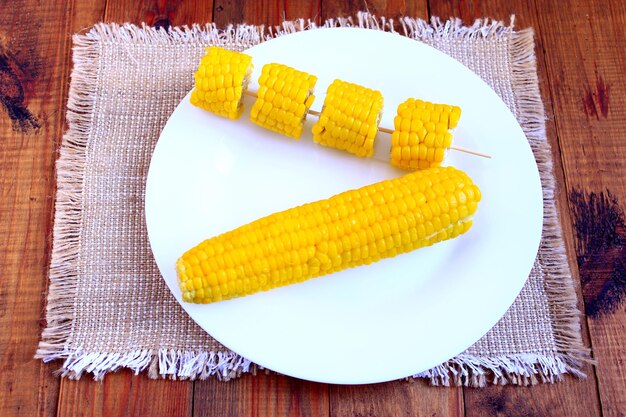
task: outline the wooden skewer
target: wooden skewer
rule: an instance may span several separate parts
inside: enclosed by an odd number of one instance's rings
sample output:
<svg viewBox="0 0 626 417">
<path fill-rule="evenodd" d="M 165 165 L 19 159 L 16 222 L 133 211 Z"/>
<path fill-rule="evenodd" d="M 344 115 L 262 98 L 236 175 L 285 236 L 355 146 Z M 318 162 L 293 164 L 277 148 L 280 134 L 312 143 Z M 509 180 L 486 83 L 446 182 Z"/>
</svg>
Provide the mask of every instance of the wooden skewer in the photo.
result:
<svg viewBox="0 0 626 417">
<path fill-rule="evenodd" d="M 481 157 L 490 159 L 492 157 L 488 154 L 464 148 L 458 146 L 452 145 L 449 149 Z M 378 126 L 378 131 L 389 134 L 393 134 L 394 130 L 387 128 Z M 257 98 L 258 97 L 257 93 L 253 91 L 248 90 L 244 90 L 242 94 Z M 321 115 L 321 112 L 310 109 L 306 112 L 309 114 L 318 117 Z"/>
<path fill-rule="evenodd" d="M 489 159 L 491 159 L 491 155 L 481 152 L 461 147 L 455 145 L 451 145 L 449 149 L 481 157 Z"/>
<path fill-rule="evenodd" d="M 384 133 L 393 134 L 394 130 L 392 129 L 387 128 L 379 126 L 378 129 L 379 131 Z"/>
</svg>

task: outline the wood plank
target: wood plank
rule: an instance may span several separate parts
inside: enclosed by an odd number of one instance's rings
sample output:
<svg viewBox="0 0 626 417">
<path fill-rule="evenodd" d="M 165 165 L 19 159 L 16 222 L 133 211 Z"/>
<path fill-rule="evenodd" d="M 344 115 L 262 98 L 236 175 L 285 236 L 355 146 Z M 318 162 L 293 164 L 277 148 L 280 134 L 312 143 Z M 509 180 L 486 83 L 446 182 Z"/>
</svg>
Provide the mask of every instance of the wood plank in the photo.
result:
<svg viewBox="0 0 626 417">
<path fill-rule="evenodd" d="M 548 2 L 538 2 L 540 26 L 552 29 L 542 33 L 546 54 L 547 68 L 551 83 L 557 129 L 562 147 L 562 156 L 571 211 L 577 234 L 577 252 L 588 317 L 588 324 L 597 365 L 596 373 L 603 414 L 607 416 L 623 415 L 626 408 L 626 364 L 623 359 L 626 345 L 626 318 L 623 300 L 626 293 L 626 229 L 623 215 L 626 204 L 626 146 L 622 135 L 626 127 L 626 87 L 623 81 L 626 58 L 623 52 L 626 47 L 626 35 L 623 29 L 626 22 L 626 5 L 621 1 L 598 2 L 565 1 L 555 5 Z M 599 194 L 609 191 L 616 201 L 605 199 L 605 205 L 597 204 Z"/>
<path fill-rule="evenodd" d="M 82 1 L 78 5 L 73 2 L 68 2 L 67 4 L 71 18 L 70 19 L 71 25 L 66 37 L 69 37 L 71 34 L 85 30 L 94 23 L 102 20 L 104 14 L 105 0 L 93 0 L 91 1 Z M 60 386 L 60 379 L 54 378 L 51 384 L 49 380 L 54 368 L 58 368 L 59 363 L 53 363 L 41 367 L 42 381 L 44 376 L 49 382 L 39 383 L 38 409 L 39 411 L 38 415 L 43 415 L 50 416 L 57 415 Z M 60 132 L 64 132 L 65 126 L 65 109 L 69 86 L 69 76 L 72 67 L 71 58 L 71 46 L 69 43 L 64 58 L 65 64 L 67 69 L 65 78 L 62 85 L 60 97 L 62 104 L 58 123 L 60 127 Z M 56 149 L 58 150 L 62 134 L 60 133 L 54 140 Z M 53 214 L 51 211 L 50 216 L 50 230 L 52 230 L 52 218 Z M 59 26 L 59 33 L 62 33 L 63 28 Z"/>
<path fill-rule="evenodd" d="M 196 382 L 195 405 L 194 409 L 202 415 L 258 415 L 260 410 L 270 410 L 259 415 L 275 415 L 277 411 L 275 403 L 280 401 L 281 393 L 272 393 L 272 385 L 281 386 L 283 381 L 290 381 L 299 387 L 303 384 L 310 384 L 301 381 L 276 375 L 264 375 L 265 380 L 261 380 L 259 375 L 249 383 L 259 384 L 262 388 L 262 408 L 248 398 L 248 392 L 258 390 L 247 386 L 239 387 L 233 383 L 241 384 L 241 380 L 223 384 L 213 381 Z M 424 402 L 416 401 L 418 405 L 415 409 L 421 412 L 425 410 L 432 411 L 442 408 L 442 404 L 451 405 L 452 410 L 457 410 L 450 415 L 460 415 L 463 408 L 458 406 L 458 402 L 463 400 L 461 389 L 440 390 L 422 385 L 418 390 L 419 384 L 411 384 L 403 383 L 414 388 L 410 391 L 403 391 L 404 396 L 402 402 L 398 403 L 397 399 L 403 395 L 396 396 L 390 395 L 381 400 L 372 400 L 380 395 L 369 390 L 370 395 L 360 396 L 351 395 L 352 391 L 363 392 L 360 387 L 331 387 L 333 394 L 331 398 L 331 413 L 338 415 L 356 415 L 357 410 L 365 404 L 369 410 L 375 410 L 372 415 L 386 415 L 381 413 L 394 413 L 398 408 L 398 404 L 405 404 L 407 395 L 413 394 L 417 398 L 421 398 Z M 199 404 L 200 399 L 207 397 L 203 390 L 215 394 L 215 389 L 224 388 L 223 392 L 213 398 L 223 398 L 226 404 L 211 402 L 211 408 Z M 259 17 L 257 21 L 242 17 L 246 21 L 253 23 L 263 21 L 263 17 Z M 323 384 L 312 384 L 316 388 L 323 387 Z M 313 404 L 320 404 L 320 401 L 307 401 Z M 278 413 L 286 413 L 284 408 Z M 427 396 L 426 390 L 432 394 Z M 206 387 L 214 386 L 213 390 Z M 338 389 L 338 396 L 334 391 Z M 445 398 L 445 402 L 438 399 Z"/>
<path fill-rule="evenodd" d="M 161 381 L 149 380 L 145 375 L 135 376 L 127 370 L 105 376 L 104 383 L 96 383 L 86 376 L 79 381 L 62 380 L 60 388 L 58 416 L 84 415 L 95 416 L 104 416 L 127 415 L 127 411 L 132 411 L 131 415 L 163 415 L 188 416 L 192 414 L 193 383 L 188 381 Z M 137 24 L 144 22 L 156 26 L 167 27 L 171 25 L 179 25 L 208 22 L 212 20 L 212 1 L 145 1 L 141 2 L 122 0 L 109 0 L 99 17 L 94 16 L 89 23 L 89 16 L 85 17 L 84 23 L 88 26 L 101 20 L 109 22 L 131 22 Z"/>
<path fill-rule="evenodd" d="M 294 1 L 285 1 L 285 20 L 292 20 L 301 18 L 310 19 L 316 23 L 321 24 L 321 16 L 322 12 L 321 7 L 322 3 L 321 0 L 296 0 Z"/>
<path fill-rule="evenodd" d="M 300 380 L 273 373 L 267 374 L 261 373 L 256 376 L 249 375 L 224 383 L 213 378 L 203 381 L 196 381 L 194 395 L 194 416 L 200 416 L 262 416 L 266 415 L 277 416 L 328 416 L 328 386 Z M 320 1 L 300 1 L 290 2 L 277 0 L 253 2 L 215 0 L 215 21 L 220 28 L 230 24 L 243 23 L 269 25 L 277 25 L 285 19 L 309 18 L 319 23 L 320 9 Z"/>
<path fill-rule="evenodd" d="M 335 417 L 360 415 L 369 416 L 427 415 L 448 416 L 464 416 L 463 389 L 456 387 L 445 388 L 429 386 L 427 382 L 422 380 L 414 381 L 395 381 L 382 384 L 358 386 L 343 386 L 335 385 L 331 386 L 330 393 L 331 416 Z M 428 6 L 426 1 L 413 2 L 397 1 L 375 1 L 367 3 L 367 10 L 372 14 L 396 19 L 402 16 L 407 16 L 428 19 Z M 360 10 L 365 10 L 360 2 L 331 2 L 322 3 L 322 15 L 324 19 L 340 16 L 354 16 Z"/>
<path fill-rule="evenodd" d="M 52 111 L 56 118 L 54 122 L 57 126 L 57 133 L 53 138 L 55 147 L 54 156 L 56 160 L 56 152 L 60 143 L 62 134 L 65 128 L 65 111 L 69 85 L 69 75 L 71 71 L 71 49 L 70 34 L 83 30 L 103 18 L 105 0 L 82 1 L 78 6 L 73 2 L 67 2 L 67 9 L 69 13 L 69 28 L 66 34 L 63 20 L 57 22 L 58 27 L 54 28 L 66 42 L 63 51 L 59 51 L 59 57 L 64 67 L 62 74 L 60 92 L 57 98 L 60 102 L 60 107 Z M 59 367 L 59 363 L 43 364 L 40 369 L 40 382 L 38 388 L 37 415 L 46 416 L 56 416 L 57 414 L 60 380 L 53 376 L 53 371 Z M 50 204 L 48 235 L 50 236 L 53 224 L 53 203 Z M 47 270 L 49 259 L 51 240 L 48 240 L 47 244 L 45 265 L 47 278 Z M 54 173 L 50 172 L 51 177 L 54 178 Z M 50 200 L 54 201 L 53 194 Z M 55 189 L 54 185 L 51 190 Z"/>
<path fill-rule="evenodd" d="M 163 27 L 187 25 L 191 25 L 197 23 L 201 24 L 211 22 L 213 18 L 213 1 L 174 0 L 170 1 L 166 0 L 114 0 L 107 2 L 105 17 L 105 21 L 119 23 L 129 22 L 137 24 L 145 23 L 152 26 Z"/>
<path fill-rule="evenodd" d="M 380 384 L 356 386 L 331 386 L 331 416 L 336 417 L 367 416 L 388 417 L 403 416 L 440 416 L 459 417 L 464 416 L 464 409 L 462 389 L 454 387 L 448 388 L 429 386 L 427 382 L 422 380 L 403 380 Z"/>
<path fill-rule="evenodd" d="M 58 416 L 104 416 L 108 417 L 139 416 L 159 416 L 188 417 L 192 415 L 192 409 L 189 404 L 193 389 L 193 383 L 189 381 L 177 381 L 149 380 L 143 375 L 135 376 L 128 370 L 122 370 L 118 372 L 107 375 L 102 382 L 97 382 L 87 376 L 78 381 L 64 381 L 64 389 L 60 391 L 58 406 Z"/>
<path fill-rule="evenodd" d="M 247 375 L 237 380 L 225 383 L 212 379 L 196 382 L 194 394 L 194 415 L 253 416 L 263 415 L 282 416 L 292 415 L 323 416 L 328 415 L 328 389 L 326 385 L 307 382 L 271 373 L 254 376 Z M 291 2 L 271 1 L 249 2 L 222 2 L 218 0 L 215 5 L 215 21 L 220 28 L 230 24 L 247 23 L 251 24 L 278 25 L 281 21 L 299 18 L 310 18 L 319 23 L 319 1 L 303 1 Z"/>
<path fill-rule="evenodd" d="M 422 380 L 411 381 L 395 381 L 382 384 L 358 386 L 346 386 L 332 385 L 330 389 L 330 412 L 333 417 L 361 415 L 382 416 L 415 415 L 460 416 L 464 415 L 463 393 L 461 388 L 455 387 L 448 388 L 432 387 Z M 366 3 L 367 11 L 378 16 L 383 16 L 396 19 L 402 16 L 408 16 L 422 18 L 428 18 L 428 6 L 426 1 L 413 2 L 397 1 L 373 1 Z M 322 19 L 332 18 L 340 16 L 354 16 L 359 10 L 365 10 L 361 2 L 351 1 L 346 2 L 326 1 L 322 3 Z"/>
<path fill-rule="evenodd" d="M 580 382 L 570 377 L 560 384 L 525 388 L 511 386 L 505 387 L 489 387 L 479 390 L 465 389 L 465 400 L 468 416 L 477 415 L 519 415 L 517 413 L 527 412 L 531 415 L 575 416 L 598 415 L 600 411 L 593 368 L 587 365 L 583 370 L 590 377 Z M 546 124 L 547 135 L 552 147 L 557 181 L 557 203 L 561 209 L 565 241 L 570 255 L 570 266 L 573 272 L 577 271 L 575 260 L 572 231 L 567 210 L 567 195 L 558 191 L 565 189 L 563 170 L 560 164 L 560 149 L 555 125 L 549 85 L 544 57 L 543 33 L 553 29 L 542 25 L 537 16 L 537 11 L 534 4 L 524 1 L 501 2 L 496 0 L 480 1 L 451 1 L 429 0 L 431 15 L 443 17 L 454 16 L 459 17 L 469 24 L 477 18 L 488 16 L 508 23 L 511 15 L 516 15 L 515 22 L 517 28 L 533 27 L 536 35 L 538 72 L 542 96 L 548 117 Z M 586 326 L 583 326 L 583 335 L 587 334 Z M 570 400 L 575 397 L 576 403 Z M 578 290 L 580 300 L 580 287 Z"/>
<path fill-rule="evenodd" d="M 45 307 L 54 195 L 54 175 L 55 147 L 60 141 L 63 129 L 70 56 L 70 38 L 73 16 L 73 2 L 36 3 L 31 1 L 20 0 L 3 3 L 0 19 L 0 139 L 0 215 L 0 326 L 3 330 L 0 334 L 0 415 L 55 416 L 59 382 L 52 372 L 59 364 L 44 364 L 39 360 L 33 359 L 43 322 L 42 318 Z"/>
<path fill-rule="evenodd" d="M 466 417 L 477 417 L 488 416 L 492 417 L 535 416 L 565 417 L 574 416 L 601 416 L 598 402 L 597 393 L 589 391 L 590 399 L 576 396 L 585 390 L 583 386 L 589 383 L 582 381 L 578 381 L 568 378 L 567 380 L 554 384 L 545 384 L 527 387 L 509 385 L 505 386 L 494 386 L 478 389 L 468 388 L 464 390 L 465 395 Z M 594 379 L 592 375 L 589 379 Z"/>
<path fill-rule="evenodd" d="M 104 19 L 106 0 L 89 0 L 87 1 L 82 1 L 75 3 L 70 3 L 71 5 L 72 24 L 70 34 L 86 32 L 90 27 Z M 65 84 L 65 88 L 66 92 L 65 97 L 67 97 L 67 91 L 69 88 L 69 79 Z M 70 56 L 70 70 L 72 66 Z"/>
<path fill-rule="evenodd" d="M 426 0 L 415 1 L 397 0 L 375 0 L 366 2 L 354 0 L 346 1 L 323 1 L 322 6 L 322 15 L 323 19 L 342 17 L 354 16 L 360 11 L 366 11 L 378 16 L 383 16 L 396 19 L 403 16 L 428 18 L 428 8 Z"/>
<path fill-rule="evenodd" d="M 194 397 L 194 416 L 234 416 L 243 417 L 272 416 L 276 417 L 289 416 L 297 416 L 318 417 L 327 416 L 329 407 L 328 398 L 328 385 L 305 381 L 273 373 L 266 374 L 261 371 L 258 375 L 245 375 L 236 380 L 221 382 L 214 378 L 203 381 L 196 381 Z"/>
<path fill-rule="evenodd" d="M 297 0 L 293 1 L 281 0 L 264 0 L 260 1 L 230 0 L 215 0 L 214 15 L 215 23 L 220 27 L 224 27 L 229 24 L 233 24 L 244 23 L 256 25 L 274 26 L 278 25 L 285 20 L 293 20 L 301 18 L 308 19 L 320 24 L 321 8 L 321 0 Z"/>
</svg>

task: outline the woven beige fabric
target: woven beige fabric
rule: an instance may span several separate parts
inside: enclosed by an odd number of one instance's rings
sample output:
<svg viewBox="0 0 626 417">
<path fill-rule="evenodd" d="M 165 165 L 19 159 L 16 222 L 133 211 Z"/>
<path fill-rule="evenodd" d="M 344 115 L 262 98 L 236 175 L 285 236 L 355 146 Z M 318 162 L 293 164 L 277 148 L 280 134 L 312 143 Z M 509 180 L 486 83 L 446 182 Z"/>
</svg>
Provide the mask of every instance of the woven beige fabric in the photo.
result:
<svg viewBox="0 0 626 417">
<path fill-rule="evenodd" d="M 207 45 L 217 44 L 234 49 L 244 49 L 275 35 L 306 29 L 309 25 L 302 21 L 286 23 L 276 31 L 265 33 L 259 27 L 243 26 L 219 31 L 212 25 L 166 31 L 128 26 L 98 24 L 89 33 L 75 36 L 74 63 L 68 106 L 69 131 L 65 135 L 57 164 L 58 184 L 46 323 L 37 355 L 45 360 L 64 359 L 60 374 L 78 379 L 86 371 L 101 379 L 109 371 L 128 366 L 137 372 L 148 370 L 151 377 L 203 378 L 214 374 L 224 380 L 255 368 L 250 362 L 225 348 L 195 325 L 172 297 L 153 260 L 144 223 L 144 201 L 145 181 L 153 148 L 171 112 L 192 87 L 192 72 Z M 483 78 L 500 96 L 520 122 L 535 153 L 543 182 L 545 222 L 541 249 L 527 284 L 507 314 L 487 335 L 458 357 L 418 376 L 430 378 L 434 384 L 462 384 L 480 386 L 490 383 L 526 384 L 558 380 L 566 373 L 578 374 L 587 352 L 581 341 L 575 292 L 567 265 L 555 203 L 550 149 L 545 137 L 544 114 L 537 83 L 532 30 L 518 32 L 497 22 L 479 21 L 469 28 L 454 20 L 443 23 L 434 18 L 431 23 L 407 18 L 395 23 L 360 13 L 355 20 L 331 20 L 326 25 L 355 25 L 382 30 L 393 30 L 431 45 L 461 61 Z M 469 302 L 467 308 L 481 308 Z"/>
</svg>

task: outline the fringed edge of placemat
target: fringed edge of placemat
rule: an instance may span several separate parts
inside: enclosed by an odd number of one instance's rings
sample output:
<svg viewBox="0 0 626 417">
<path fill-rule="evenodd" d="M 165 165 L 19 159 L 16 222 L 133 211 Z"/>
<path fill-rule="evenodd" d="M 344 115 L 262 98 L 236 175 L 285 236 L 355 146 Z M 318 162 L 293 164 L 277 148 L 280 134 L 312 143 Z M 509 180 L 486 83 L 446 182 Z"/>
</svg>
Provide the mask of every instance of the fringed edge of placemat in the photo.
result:
<svg viewBox="0 0 626 417">
<path fill-rule="evenodd" d="M 527 353 L 502 357 L 479 357 L 462 354 L 430 370 L 415 376 L 430 378 L 432 385 L 461 385 L 475 387 L 483 387 L 489 383 L 496 384 L 534 385 L 540 383 L 561 381 L 566 373 L 581 378 L 587 377 L 582 371 L 584 363 L 592 363 L 590 349 L 584 345 L 581 334 L 581 314 L 578 308 L 578 300 L 574 283 L 569 267 L 555 195 L 556 183 L 554 175 L 551 147 L 547 139 L 545 125 L 545 111 L 539 88 L 533 29 L 526 29 L 518 32 L 511 31 L 510 57 L 512 68 L 512 88 L 518 108 L 513 110 L 528 140 L 536 160 L 542 185 L 544 218 L 539 254 L 535 265 L 543 271 L 545 289 L 548 295 L 548 302 L 555 331 L 553 335 L 557 349 L 552 356 Z"/>
<path fill-rule="evenodd" d="M 194 379 L 214 375 L 225 381 L 246 372 L 256 372 L 257 366 L 233 352 L 195 352 L 166 349 L 112 353 L 69 351 L 79 263 L 82 219 L 82 193 L 84 166 L 93 117 L 98 73 L 90 64 L 99 58 L 99 46 L 112 38 L 131 41 L 140 40 L 147 44 L 160 45 L 201 40 L 213 45 L 226 45 L 240 49 L 278 36 L 319 27 L 310 20 L 300 19 L 272 27 L 246 25 L 228 26 L 221 31 L 214 23 L 167 29 L 133 25 L 97 24 L 86 33 L 74 35 L 73 68 L 67 108 L 68 130 L 64 136 L 56 169 L 58 183 L 46 318 L 47 322 L 35 357 L 48 361 L 63 359 L 64 363 L 57 374 L 77 379 L 85 372 L 93 373 L 95 379 L 100 379 L 107 373 L 125 367 L 137 373 L 147 370 L 150 378 L 164 377 Z M 555 340 L 559 350 L 552 356 L 529 354 L 501 357 L 478 357 L 470 355 L 460 355 L 430 370 L 414 376 L 429 378 L 433 385 L 454 385 L 483 386 L 489 383 L 526 385 L 560 380 L 566 372 L 582 378 L 581 364 L 589 360 L 589 351 L 583 344 L 580 333 L 580 314 L 577 307 L 577 298 L 567 261 L 554 196 L 554 181 L 550 146 L 546 140 L 543 105 L 538 89 L 532 30 L 513 31 L 513 18 L 510 25 L 487 19 L 478 19 L 469 27 L 456 17 L 443 22 L 434 16 L 429 22 L 404 16 L 396 21 L 362 12 L 355 17 L 329 19 L 321 27 L 358 27 L 397 33 L 418 40 L 437 38 L 471 39 L 512 36 L 511 58 L 513 67 L 514 89 L 519 105 L 529 117 L 519 121 L 530 142 L 538 164 L 544 189 L 544 230 L 542 245 L 549 254 L 542 259 L 549 269 L 546 274 L 546 291 L 551 294 L 550 309 L 557 324 Z"/>
<path fill-rule="evenodd" d="M 107 373 L 116 371 L 123 368 L 129 369 L 136 374 L 145 371 L 150 379 L 168 379 L 201 380 L 213 376 L 224 382 L 240 376 L 244 373 L 256 374 L 260 367 L 232 351 L 186 351 L 164 348 L 156 350 L 141 349 L 123 353 L 99 352 L 84 352 L 78 351 L 68 355 L 60 354 L 52 358 L 44 358 L 45 362 L 57 359 L 65 359 L 61 369 L 57 370 L 58 375 L 77 380 L 85 373 L 92 373 L 94 380 L 102 380 Z"/>
<path fill-rule="evenodd" d="M 56 162 L 56 180 L 57 184 L 52 248 L 46 309 L 46 326 L 43 330 L 35 358 L 41 358 L 46 362 L 58 359 L 68 359 L 74 354 L 66 348 L 71 336 L 77 281 L 80 272 L 79 265 L 79 255 L 81 244 L 82 216 L 82 192 L 88 141 L 91 131 L 91 123 L 94 117 L 95 88 L 98 72 L 94 70 L 92 62 L 98 58 L 98 52 L 94 40 L 87 36 L 75 36 L 73 38 L 73 67 L 68 98 L 66 117 L 69 127 L 62 140 L 59 157 Z"/>
<path fill-rule="evenodd" d="M 526 119 L 517 118 L 528 139 L 539 169 L 543 193 L 544 221 L 540 246 L 538 267 L 543 270 L 545 278 L 545 289 L 549 296 L 549 303 L 556 331 L 554 335 L 558 352 L 557 356 L 567 365 L 567 371 L 579 377 L 585 376 L 580 370 L 584 363 L 593 363 L 590 349 L 583 344 L 581 329 L 581 313 L 578 307 L 578 300 L 575 284 L 569 265 L 556 198 L 556 183 L 551 146 L 547 139 L 545 121 L 545 111 L 540 92 L 535 52 L 534 32 L 530 29 L 514 33 L 511 55 L 513 64 L 513 90 L 522 114 L 528 115 Z"/>
</svg>

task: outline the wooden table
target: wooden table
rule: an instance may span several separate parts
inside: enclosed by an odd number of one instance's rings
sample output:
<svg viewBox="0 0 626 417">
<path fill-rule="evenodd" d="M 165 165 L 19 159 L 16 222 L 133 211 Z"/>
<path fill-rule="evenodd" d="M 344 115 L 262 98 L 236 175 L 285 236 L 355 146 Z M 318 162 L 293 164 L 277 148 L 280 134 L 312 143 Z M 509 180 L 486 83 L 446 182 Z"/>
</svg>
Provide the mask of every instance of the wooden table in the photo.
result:
<svg viewBox="0 0 626 417">
<path fill-rule="evenodd" d="M 214 21 L 220 26 L 228 23 L 277 24 L 283 19 L 311 18 L 318 22 L 330 17 L 352 15 L 365 6 L 361 1 L 302 0 L 298 1 L 188 0 L 72 0 L 62 1 L 0 0 L 0 285 L 0 416 L 120 416 L 124 415 L 163 416 L 484 416 L 623 416 L 626 412 L 626 316 L 622 297 L 626 291 L 626 233 L 622 209 L 626 203 L 626 115 L 626 3 L 622 0 L 515 0 L 511 1 L 417 0 L 368 0 L 369 12 L 394 18 L 404 14 L 423 18 L 456 16 L 468 23 L 483 15 L 507 21 L 515 13 L 516 28 L 534 27 L 536 34 L 538 66 L 558 181 L 558 196 L 571 266 L 587 309 L 583 332 L 587 344 L 591 346 L 597 365 L 584 368 L 589 378 L 533 387 L 498 386 L 479 389 L 429 387 L 424 381 L 404 381 L 366 386 L 338 386 L 312 383 L 275 375 L 246 376 L 226 384 L 213 380 L 193 382 L 152 380 L 123 371 L 107 376 L 102 384 L 85 377 L 80 381 L 61 380 L 52 374 L 59 364 L 45 364 L 33 358 L 41 329 L 46 290 L 55 190 L 54 164 L 65 125 L 64 118 L 71 66 L 71 35 L 97 22 L 146 22 L 151 25 L 166 26 Z M 612 196 L 602 213 L 589 212 L 585 203 L 591 195 L 608 197 Z M 594 217 L 602 219 L 603 227 L 583 233 Z M 588 244 L 591 239 L 604 237 L 611 241 L 603 246 Z"/>
</svg>

